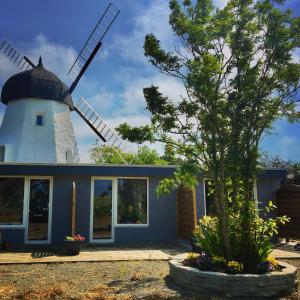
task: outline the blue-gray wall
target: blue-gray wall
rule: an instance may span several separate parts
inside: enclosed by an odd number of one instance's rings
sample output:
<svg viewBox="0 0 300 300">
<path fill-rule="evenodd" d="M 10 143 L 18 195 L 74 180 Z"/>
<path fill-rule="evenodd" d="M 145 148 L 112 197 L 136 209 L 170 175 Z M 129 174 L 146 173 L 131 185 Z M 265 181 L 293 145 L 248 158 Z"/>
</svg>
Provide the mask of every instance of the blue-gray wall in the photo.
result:
<svg viewBox="0 0 300 300">
<path fill-rule="evenodd" d="M 155 190 L 162 178 L 173 175 L 174 168 L 166 167 L 116 166 L 69 165 L 20 164 L 0 164 L 0 175 L 48 176 L 53 176 L 52 230 L 51 231 L 51 245 L 61 245 L 65 237 L 71 233 L 71 211 L 72 183 L 76 182 L 76 231 L 86 238 L 87 243 L 89 241 L 90 223 L 90 206 L 91 176 L 140 177 L 145 177 L 149 178 L 149 227 L 115 227 L 115 244 L 126 244 L 130 245 L 144 243 L 175 243 L 177 239 L 177 224 L 176 195 L 176 191 L 157 199 Z M 24 244 L 24 228 L 20 229 L 6 229 L 0 228 L 1 235 L 10 245 L 15 246 Z"/>
<path fill-rule="evenodd" d="M 133 166 L 108 166 L 53 164 L 14 164 L 0 163 L 0 175 L 49 176 L 53 177 L 52 235 L 52 245 L 60 245 L 63 241 L 65 236 L 70 234 L 71 230 L 71 207 L 72 181 L 76 183 L 77 194 L 76 219 L 76 231 L 85 237 L 87 242 L 89 240 L 90 208 L 91 176 L 139 177 L 149 177 L 149 227 L 115 227 L 115 244 L 122 244 L 155 243 L 175 243 L 177 239 L 177 226 L 176 191 L 157 199 L 155 190 L 160 180 L 173 174 L 175 167 Z M 259 202 L 266 203 L 271 200 L 275 202 L 275 193 L 286 176 L 285 170 L 275 170 L 266 170 L 260 173 L 257 179 L 257 189 Z M 18 229 L 7 229 L 0 228 L 1 235 L 13 246 L 24 244 L 24 228 Z M 203 176 L 199 181 L 199 185 L 196 190 L 196 206 L 198 219 L 205 214 L 205 210 Z"/>
</svg>

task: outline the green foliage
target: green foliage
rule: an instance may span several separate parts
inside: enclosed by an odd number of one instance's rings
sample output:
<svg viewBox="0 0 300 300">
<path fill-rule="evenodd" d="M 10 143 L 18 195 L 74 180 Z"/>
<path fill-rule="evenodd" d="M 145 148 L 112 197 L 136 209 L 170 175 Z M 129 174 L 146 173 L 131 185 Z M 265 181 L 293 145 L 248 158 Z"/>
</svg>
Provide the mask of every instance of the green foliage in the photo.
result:
<svg viewBox="0 0 300 300">
<path fill-rule="evenodd" d="M 96 146 L 90 150 L 90 157 L 93 162 L 97 164 L 123 164 L 125 163 L 122 157 L 124 158 L 126 162 L 129 162 L 133 164 L 139 164 L 160 165 L 166 165 L 169 163 L 160 156 L 157 151 L 146 146 L 142 146 L 138 147 L 137 153 L 131 153 L 125 152 L 118 148 L 113 147 L 111 146 L 103 145 L 101 146 Z"/>
<path fill-rule="evenodd" d="M 279 168 L 286 169 L 289 175 L 296 175 L 300 174 L 300 162 L 298 161 L 289 160 L 285 160 L 279 156 L 271 156 L 270 154 L 266 153 L 262 153 L 260 157 L 260 163 L 263 167 L 274 168 Z"/>
<path fill-rule="evenodd" d="M 236 261 L 228 261 L 227 264 L 227 272 L 230 274 L 237 274 L 242 273 L 243 269 L 243 265 L 240 263 Z"/>
<path fill-rule="evenodd" d="M 188 253 L 187 257 L 184 261 L 184 264 L 192 267 L 197 267 L 198 264 L 197 263 L 198 257 L 199 259 L 199 255 L 198 253 L 194 253 L 190 252 L 192 253 Z"/>
<path fill-rule="evenodd" d="M 215 217 L 204 216 L 201 220 L 200 218 L 198 225 L 194 231 L 193 235 L 195 243 L 206 253 L 212 257 L 217 256 L 222 256 L 224 253 L 224 247 L 222 243 L 220 228 L 218 219 Z"/>
<path fill-rule="evenodd" d="M 266 207 L 261 212 L 261 216 L 259 216 L 257 208 L 254 202 L 252 208 L 254 217 L 250 225 L 250 233 L 247 237 L 248 241 L 248 247 L 246 250 L 243 246 L 243 224 L 241 221 L 241 216 L 232 209 L 229 212 L 228 232 L 230 240 L 232 244 L 232 253 L 231 260 L 239 261 L 243 263 L 245 269 L 254 273 L 257 273 L 257 266 L 261 263 L 268 261 L 271 250 L 271 238 L 278 233 L 278 227 L 284 224 L 290 220 L 286 216 L 273 218 L 268 217 L 271 211 L 276 208 L 271 200 Z M 205 216 L 199 221 L 199 225 L 194 232 L 194 239 L 197 245 L 206 253 L 213 257 L 223 257 L 225 253 L 221 235 L 220 224 L 218 218 Z"/>
<path fill-rule="evenodd" d="M 214 256 L 212 257 L 213 265 L 214 269 L 218 271 L 223 270 L 225 271 L 226 269 L 227 262 L 225 258 L 221 256 Z"/>
<path fill-rule="evenodd" d="M 172 179 L 163 180 L 157 192 L 166 192 L 182 184 L 188 186 L 197 185 L 197 174 L 204 171 L 213 182 L 215 189 L 216 213 L 220 230 L 220 238 L 224 247 L 224 257 L 229 260 L 235 257 L 243 264 L 245 272 L 250 269 L 252 256 L 254 263 L 264 257 L 268 251 L 267 234 L 261 230 L 266 227 L 275 233 L 272 221 L 266 224 L 259 221 L 258 211 L 254 209 L 253 184 L 258 170 L 259 146 L 262 136 L 271 130 L 274 120 L 282 117 L 294 122 L 300 121 L 300 113 L 296 111 L 297 93 L 299 88 L 300 64 L 293 59 L 293 53 L 300 47 L 300 17 L 295 17 L 292 12 L 280 7 L 286 1 L 252 0 L 230 0 L 223 9 L 214 9 L 212 0 L 181 1 L 171 0 L 169 23 L 179 41 L 179 45 L 174 52 L 162 49 L 160 41 L 152 33 L 145 36 L 144 51 L 150 63 L 162 73 L 175 78 L 185 86 L 186 95 L 178 95 L 177 99 L 171 99 L 160 92 L 158 87 L 152 86 L 144 89 L 145 105 L 152 115 L 151 126 L 132 127 L 127 124 L 121 124 L 118 130 L 123 137 L 134 142 L 160 142 L 173 146 L 174 155 L 181 158 L 181 166 Z"/>
</svg>

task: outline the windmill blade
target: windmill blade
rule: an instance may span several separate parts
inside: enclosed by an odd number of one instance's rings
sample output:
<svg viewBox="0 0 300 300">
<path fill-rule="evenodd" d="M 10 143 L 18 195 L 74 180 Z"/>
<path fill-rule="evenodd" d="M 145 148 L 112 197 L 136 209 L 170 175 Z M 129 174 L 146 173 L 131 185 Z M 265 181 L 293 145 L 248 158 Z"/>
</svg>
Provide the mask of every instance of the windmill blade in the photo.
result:
<svg viewBox="0 0 300 300">
<path fill-rule="evenodd" d="M 12 46 L 5 40 L 1 45 L 0 48 L 0 52 L 1 52 L 9 59 L 21 69 L 22 71 L 27 70 L 35 66 L 30 60 L 28 57 L 24 56 L 23 56 Z"/>
<path fill-rule="evenodd" d="M 87 102 L 84 98 L 80 97 L 78 101 L 74 104 L 74 109 L 81 117 L 87 124 L 97 135 L 101 140 L 111 146 L 115 149 L 119 149 L 122 151 L 126 151 L 126 144 L 118 135 L 98 114 Z M 126 164 L 125 160 L 120 153 L 118 154 L 123 160 Z"/>
<path fill-rule="evenodd" d="M 73 82 L 69 89 L 70 93 L 72 93 L 79 81 L 82 76 L 98 51 L 102 44 L 101 42 L 104 37 L 118 15 L 120 11 L 117 7 L 110 3 L 90 35 L 84 46 L 80 52 L 77 58 L 71 67 L 68 73 Z"/>
</svg>

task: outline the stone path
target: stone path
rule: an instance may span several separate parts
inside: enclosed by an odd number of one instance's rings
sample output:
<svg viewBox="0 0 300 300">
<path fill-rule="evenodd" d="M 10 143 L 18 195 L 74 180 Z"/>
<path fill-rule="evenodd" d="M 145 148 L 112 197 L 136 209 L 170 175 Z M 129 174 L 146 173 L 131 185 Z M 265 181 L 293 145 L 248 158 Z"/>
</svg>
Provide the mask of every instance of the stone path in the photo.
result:
<svg viewBox="0 0 300 300">
<path fill-rule="evenodd" d="M 149 248 L 141 249 L 117 248 L 88 248 L 81 251 L 79 255 L 75 256 L 70 256 L 56 255 L 48 251 L 28 252 L 0 252 L 0 264 L 21 264 L 44 263 L 80 262 L 87 262 L 110 261 L 123 261 L 146 260 L 170 260 L 174 256 L 186 252 L 187 248 L 180 246 L 170 248 L 154 249 Z"/>
<path fill-rule="evenodd" d="M 277 245 L 273 251 L 272 251 L 271 255 L 279 259 L 300 259 L 300 251 L 296 251 L 294 248 L 294 245 L 300 241 L 296 241 L 294 242 L 293 242 Z"/>
<path fill-rule="evenodd" d="M 152 260 L 169 260 L 174 257 L 184 259 L 190 250 L 186 245 L 179 245 L 171 247 L 151 248 L 152 247 L 142 248 L 130 248 L 110 247 L 112 248 L 104 247 L 96 247 L 84 248 L 78 256 L 66 256 L 54 253 L 49 250 L 41 250 L 33 252 L 0 252 L 0 264 L 23 264 L 46 263 L 80 262 L 120 261 Z M 292 244 L 283 244 L 272 251 L 271 255 L 278 259 L 300 259 L 300 251 L 295 251 Z"/>
</svg>

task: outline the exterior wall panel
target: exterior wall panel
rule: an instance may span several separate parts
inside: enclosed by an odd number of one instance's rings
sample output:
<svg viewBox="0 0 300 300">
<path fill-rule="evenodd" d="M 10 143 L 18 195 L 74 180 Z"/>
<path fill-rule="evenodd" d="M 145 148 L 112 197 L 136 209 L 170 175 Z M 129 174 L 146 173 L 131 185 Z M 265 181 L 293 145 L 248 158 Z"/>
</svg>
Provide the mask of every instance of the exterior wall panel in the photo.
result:
<svg viewBox="0 0 300 300">
<path fill-rule="evenodd" d="M 171 177 L 176 167 L 131 166 L 102 166 L 84 165 L 44 164 L 9 164 L 5 163 L 0 165 L 0 175 L 47 176 L 53 176 L 52 233 L 51 245 L 61 245 L 66 235 L 71 234 L 71 210 L 72 182 L 75 181 L 77 193 L 76 202 L 76 232 L 79 233 L 89 241 L 90 221 L 91 180 L 92 176 L 119 177 L 149 177 L 149 226 L 136 226 L 132 225 L 119 227 L 115 225 L 115 244 L 125 244 L 130 245 L 134 244 L 173 243 L 177 242 L 177 220 L 176 191 L 171 192 L 170 194 L 161 196 L 157 199 L 156 192 L 156 188 L 162 178 Z M 285 172 L 281 170 L 274 170 L 265 172 L 259 176 L 257 181 L 258 199 L 265 204 L 270 200 L 275 201 L 275 194 L 285 176 Z M 24 232 L 25 228 L 1 228 L 0 231 L 2 235 L 12 246 L 24 245 Z M 196 198 L 197 220 L 205 214 L 204 182 L 202 177 L 199 181 L 199 185 L 196 189 Z"/>
</svg>

